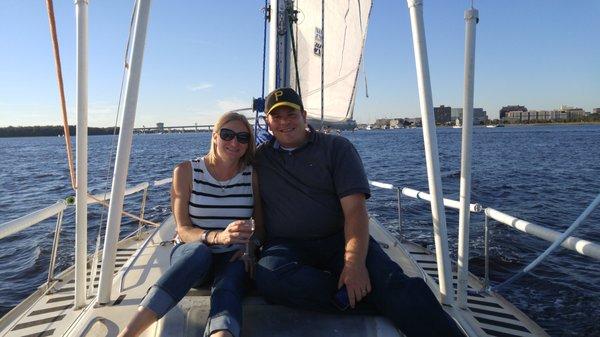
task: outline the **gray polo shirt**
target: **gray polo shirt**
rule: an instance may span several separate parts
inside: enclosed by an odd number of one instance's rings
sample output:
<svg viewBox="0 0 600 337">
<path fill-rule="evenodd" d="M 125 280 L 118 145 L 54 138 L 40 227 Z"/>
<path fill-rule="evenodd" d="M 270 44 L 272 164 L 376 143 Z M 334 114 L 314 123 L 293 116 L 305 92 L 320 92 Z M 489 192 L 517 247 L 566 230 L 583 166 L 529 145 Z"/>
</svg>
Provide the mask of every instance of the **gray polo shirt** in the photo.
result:
<svg viewBox="0 0 600 337">
<path fill-rule="evenodd" d="M 266 230 L 268 238 L 312 239 L 326 237 L 343 230 L 344 218 L 339 198 L 358 193 L 364 193 L 367 199 L 370 195 L 369 186 L 361 159 L 351 142 L 341 136 L 329 135 L 316 132 L 311 128 L 307 142 L 300 147 L 292 151 L 283 150 L 274 139 L 261 145 L 257 150 L 255 167 L 258 173 Z"/>
</svg>

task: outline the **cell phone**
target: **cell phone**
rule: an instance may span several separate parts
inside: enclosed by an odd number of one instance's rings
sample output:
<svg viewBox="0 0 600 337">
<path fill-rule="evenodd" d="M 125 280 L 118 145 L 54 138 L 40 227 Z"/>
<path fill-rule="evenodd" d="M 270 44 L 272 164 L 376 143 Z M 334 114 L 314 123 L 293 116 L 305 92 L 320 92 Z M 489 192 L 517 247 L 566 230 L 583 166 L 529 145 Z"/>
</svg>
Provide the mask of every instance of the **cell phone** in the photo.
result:
<svg viewBox="0 0 600 337">
<path fill-rule="evenodd" d="M 347 310 L 350 306 L 349 298 L 348 297 L 347 290 L 345 285 L 343 285 L 336 293 L 333 298 L 333 303 L 335 307 L 342 311 L 343 311 Z"/>
</svg>

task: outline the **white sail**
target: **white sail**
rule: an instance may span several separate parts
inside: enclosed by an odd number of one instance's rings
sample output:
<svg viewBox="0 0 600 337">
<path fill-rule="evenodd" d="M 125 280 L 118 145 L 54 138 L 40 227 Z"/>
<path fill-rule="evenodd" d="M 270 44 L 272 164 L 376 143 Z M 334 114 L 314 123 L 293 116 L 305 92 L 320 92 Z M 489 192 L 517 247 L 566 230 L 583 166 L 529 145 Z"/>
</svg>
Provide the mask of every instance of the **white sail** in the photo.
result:
<svg viewBox="0 0 600 337">
<path fill-rule="evenodd" d="M 324 26 L 324 35 L 321 29 L 321 11 L 322 1 L 316 0 L 296 0 L 296 5 L 298 12 L 298 21 L 294 31 L 294 39 L 297 44 L 298 74 L 300 81 L 300 89 L 305 109 L 309 118 L 321 119 L 321 56 L 324 55 L 324 122 L 341 122 L 352 118 L 356 88 L 356 83 L 359 71 L 372 1 L 368 0 L 325 1 Z M 290 71 L 292 87 L 296 87 L 295 67 L 292 63 Z"/>
</svg>

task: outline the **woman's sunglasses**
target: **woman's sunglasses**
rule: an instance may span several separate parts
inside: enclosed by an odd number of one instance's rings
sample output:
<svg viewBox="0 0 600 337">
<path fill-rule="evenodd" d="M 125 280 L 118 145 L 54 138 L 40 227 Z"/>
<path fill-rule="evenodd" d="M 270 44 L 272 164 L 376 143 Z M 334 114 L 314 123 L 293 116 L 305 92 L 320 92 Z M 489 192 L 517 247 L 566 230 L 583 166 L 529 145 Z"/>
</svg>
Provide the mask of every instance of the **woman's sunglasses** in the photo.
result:
<svg viewBox="0 0 600 337">
<path fill-rule="evenodd" d="M 222 128 L 219 133 L 220 138 L 225 141 L 230 141 L 234 139 L 232 138 L 237 138 L 237 141 L 242 144 L 248 144 L 250 140 L 250 133 L 248 132 L 241 132 L 237 133 L 232 130 L 226 128 Z"/>
</svg>

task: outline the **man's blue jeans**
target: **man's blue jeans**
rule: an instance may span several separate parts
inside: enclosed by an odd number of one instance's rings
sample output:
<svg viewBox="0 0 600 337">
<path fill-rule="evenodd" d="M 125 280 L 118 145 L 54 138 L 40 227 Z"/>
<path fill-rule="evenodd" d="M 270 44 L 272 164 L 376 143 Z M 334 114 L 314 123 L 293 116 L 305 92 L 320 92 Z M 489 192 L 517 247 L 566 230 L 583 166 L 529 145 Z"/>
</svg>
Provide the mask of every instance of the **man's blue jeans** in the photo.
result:
<svg viewBox="0 0 600 337">
<path fill-rule="evenodd" d="M 323 239 L 302 241 L 296 240 L 275 239 L 268 242 L 263 249 L 256 272 L 256 285 L 265 298 L 271 302 L 305 309 L 329 312 L 341 312 L 333 303 L 333 297 L 337 290 L 338 281 L 343 267 L 344 247 L 345 241 L 343 232 Z M 454 321 L 444 312 L 436 298 L 422 279 L 407 277 L 399 266 L 389 258 L 374 239 L 370 238 L 369 247 L 366 263 L 369 274 L 372 290 L 359 304 L 355 309 L 346 309 L 345 313 L 366 313 L 374 309 L 390 319 L 406 336 L 462 336 Z"/>
<path fill-rule="evenodd" d="M 158 318 L 162 317 L 184 297 L 192 287 L 204 284 L 214 275 L 211 291 L 211 307 L 205 331 L 205 336 L 210 336 L 214 331 L 227 330 L 234 336 L 239 336 L 242 322 L 242 299 L 245 288 L 246 273 L 243 261 L 239 260 L 232 262 L 228 262 L 235 251 L 217 254 L 213 254 L 208 246 L 195 242 L 175 245 L 171 253 L 171 266 L 150 290 L 140 305 L 151 310 L 157 314 Z"/>
</svg>

